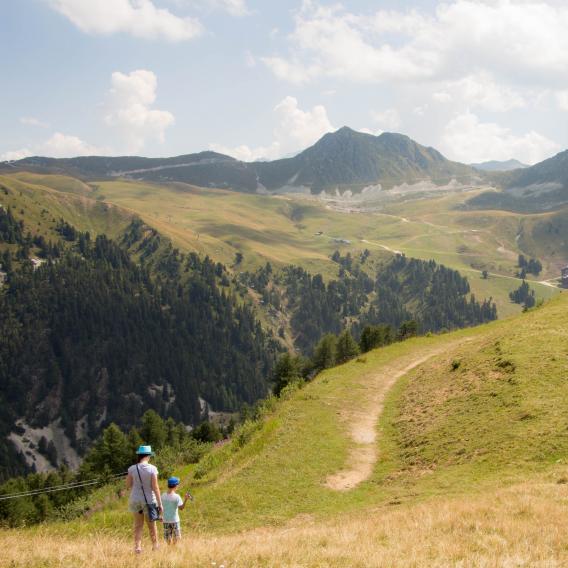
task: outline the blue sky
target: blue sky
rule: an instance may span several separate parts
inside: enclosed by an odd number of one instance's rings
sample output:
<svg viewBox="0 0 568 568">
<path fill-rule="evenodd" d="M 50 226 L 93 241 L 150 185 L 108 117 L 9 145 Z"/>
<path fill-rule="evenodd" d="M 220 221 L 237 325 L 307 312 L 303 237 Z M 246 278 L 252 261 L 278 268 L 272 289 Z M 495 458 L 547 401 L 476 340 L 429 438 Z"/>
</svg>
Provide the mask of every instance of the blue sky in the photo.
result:
<svg viewBox="0 0 568 568">
<path fill-rule="evenodd" d="M 514 157 L 533 164 L 567 147 L 566 115 L 568 111 L 568 4 L 557 0 L 457 0 L 435 1 L 351 0 L 342 4 L 323 0 L 96 0 L 20 0 L 3 2 L 0 34 L 2 87 L 0 91 L 0 160 L 35 154 L 61 156 L 96 154 L 176 155 L 211 148 L 243 159 L 274 158 L 306 148 L 326 132 L 345 125 L 369 132 L 400 131 L 454 159 L 469 162 Z"/>
</svg>

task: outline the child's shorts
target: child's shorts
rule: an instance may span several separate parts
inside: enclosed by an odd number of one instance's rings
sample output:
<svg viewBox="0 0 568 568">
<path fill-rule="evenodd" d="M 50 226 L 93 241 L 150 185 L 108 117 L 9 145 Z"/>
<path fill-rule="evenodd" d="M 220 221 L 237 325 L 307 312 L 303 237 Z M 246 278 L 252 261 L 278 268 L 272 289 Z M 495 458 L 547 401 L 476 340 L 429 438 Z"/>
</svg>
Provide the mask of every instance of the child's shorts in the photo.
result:
<svg viewBox="0 0 568 568">
<path fill-rule="evenodd" d="M 169 540 L 175 539 L 179 539 L 181 536 L 180 522 L 175 522 L 169 523 L 163 522 L 164 535 L 164 539 Z"/>
</svg>

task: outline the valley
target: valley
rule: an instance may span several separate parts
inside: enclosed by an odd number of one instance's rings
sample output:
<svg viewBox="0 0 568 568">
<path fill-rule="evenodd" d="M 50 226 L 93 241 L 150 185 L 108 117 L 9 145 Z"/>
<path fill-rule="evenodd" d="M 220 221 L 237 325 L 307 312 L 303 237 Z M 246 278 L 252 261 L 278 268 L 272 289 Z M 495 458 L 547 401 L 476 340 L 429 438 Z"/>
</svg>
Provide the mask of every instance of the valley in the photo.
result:
<svg viewBox="0 0 568 568">
<path fill-rule="evenodd" d="M 333 0 L 23 0 L 1 4 L 0 171 L 0 568 L 568 568 L 568 155 L 567 2 L 540 0 L 337 1 Z"/>
<path fill-rule="evenodd" d="M 244 256 L 240 270 L 251 270 L 268 261 L 277 265 L 296 264 L 314 273 L 320 272 L 328 277 L 335 275 L 335 269 L 328 259 L 335 250 L 361 251 L 367 248 L 377 254 L 397 250 L 409 256 L 426 260 L 432 259 L 460 271 L 469 277 L 473 293 L 479 298 L 494 297 L 501 317 L 520 312 L 520 308 L 509 301 L 508 294 L 522 282 L 515 277 L 518 253 L 537 254 L 546 264 L 541 278 L 527 277 L 540 299 L 550 298 L 556 290 L 538 280 L 558 278 L 565 257 L 551 254 L 550 239 L 538 239 L 538 247 L 533 246 L 534 238 L 529 232 L 520 243 L 517 237 L 525 225 L 532 223 L 532 216 L 498 211 L 467 211 L 459 208 L 465 198 L 482 191 L 459 192 L 426 199 L 413 199 L 388 206 L 379 212 L 337 211 L 319 200 L 300 197 L 251 195 L 223 190 L 206 189 L 180 184 L 159 185 L 125 180 L 92 182 L 89 196 L 98 203 L 118 206 L 119 210 L 138 215 L 147 223 L 172 239 L 180 249 L 205 254 L 227 265 L 231 265 L 238 251 Z M 487 269 L 491 278 L 483 280 L 480 273 Z M 525 240 L 530 243 L 526 250 L 519 247 Z"/>
<path fill-rule="evenodd" d="M 123 347 L 138 361 L 135 387 L 130 365 L 116 366 L 121 357 L 92 336 L 98 359 L 57 353 L 57 331 L 52 355 L 21 376 L 31 393 L 45 392 L 53 405 L 38 404 L 35 416 L 23 400 L 11 406 L 10 420 L 3 427 L 9 438 L 3 476 L 25 471 L 14 452 L 21 451 L 28 469 L 51 470 L 65 462 L 86 471 L 99 436 L 109 436 L 109 419 L 126 429 L 148 407 L 195 425 L 221 414 L 238 419 L 223 427 L 237 428 L 218 445 L 185 446 L 186 463 L 172 457 L 165 463 L 190 486 L 196 498 L 186 527 L 193 537 L 175 551 L 161 551 L 152 563 L 182 566 L 188 553 L 196 565 L 307 566 L 427 566 L 439 554 L 455 563 L 520 558 L 527 563 L 564 556 L 558 541 L 534 530 L 535 522 L 553 524 L 558 517 L 567 451 L 562 434 L 565 295 L 560 294 L 556 279 L 565 261 L 564 210 L 537 213 L 473 208 L 469 205 L 489 190 L 487 185 L 379 189 L 360 200 L 347 194 L 263 194 L 167 182 L 112 177 L 88 178 L 37 171 L 4 172 L 0 177 L 1 204 L 20 228 L 2 249 L 20 267 L 27 242 L 40 267 L 32 281 L 57 272 L 83 292 L 83 318 L 91 330 L 125 308 L 150 331 L 157 321 L 161 336 L 144 337 L 124 322 Z M 114 481 L 74 501 L 49 509 L 43 526 L 5 530 L 1 538 L 12 566 L 89 564 L 95 559 L 85 540 L 96 534 L 98 559 L 110 566 L 128 566 L 125 501 Z M 313 367 L 326 333 L 339 334 L 347 321 L 358 338 L 365 324 L 389 323 L 397 334 L 381 348 L 350 356 L 347 364 Z M 270 369 L 284 348 L 298 354 L 303 371 L 276 397 L 270 395 Z M 525 276 L 540 306 L 524 312 L 509 297 L 521 285 L 519 255 L 540 260 L 542 272 Z M 409 547 L 396 545 L 418 515 L 425 520 L 423 532 Z M 62 422 L 56 417 L 79 383 L 89 385 Z M 404 336 L 405 321 L 415 316 L 428 332 L 421 337 Z M 43 299 L 63 308 L 74 286 L 59 296 L 46 288 Z M 22 530 L 35 551 L 26 557 L 18 547 Z M 147 359 L 157 343 L 172 361 Z M 511 506 L 526 512 L 513 523 L 505 513 Z M 111 308 L 94 318 L 95 297 Z M 70 272 L 76 253 L 82 257 L 83 271 Z M 116 306 L 115 280 L 127 293 Z M 39 336 L 29 333 L 23 345 L 40 344 Z M 205 323 L 220 318 L 225 322 L 222 329 Z M 13 271 L 7 281 L 23 291 Z M 213 358 L 208 345 L 225 346 Z M 50 325 L 59 330 L 58 314 L 53 312 Z M 195 346 L 191 357 L 182 356 L 189 343 Z M 16 401 L 15 391 L 5 390 L 3 397 Z M 279 540 L 278 546 L 265 546 L 266 538 Z M 52 241 L 59 244 L 59 253 L 49 252 Z M 10 480 L 0 494 L 15 490 Z M 23 358 L 17 349 L 4 357 Z M 137 265 L 147 272 L 140 283 Z M 496 551 L 495 530 L 503 546 Z M 14 315 L 25 305 L 14 302 Z M 66 514 L 75 524 L 71 534 Z"/>
</svg>

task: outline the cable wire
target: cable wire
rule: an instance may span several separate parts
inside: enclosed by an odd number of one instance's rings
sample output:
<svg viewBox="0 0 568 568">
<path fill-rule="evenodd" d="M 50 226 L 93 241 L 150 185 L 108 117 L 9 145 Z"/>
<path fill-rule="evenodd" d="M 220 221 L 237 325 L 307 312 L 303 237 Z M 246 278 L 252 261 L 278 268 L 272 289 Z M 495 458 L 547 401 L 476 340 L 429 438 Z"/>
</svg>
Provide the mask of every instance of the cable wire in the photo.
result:
<svg viewBox="0 0 568 568">
<path fill-rule="evenodd" d="M 42 494 L 68 490 L 72 490 L 112 481 L 127 475 L 126 473 L 119 473 L 111 476 L 107 478 L 92 480 L 78 481 L 45 488 L 37 489 L 16 493 L 5 495 L 0 495 L 0 501 L 35 496 Z"/>
</svg>

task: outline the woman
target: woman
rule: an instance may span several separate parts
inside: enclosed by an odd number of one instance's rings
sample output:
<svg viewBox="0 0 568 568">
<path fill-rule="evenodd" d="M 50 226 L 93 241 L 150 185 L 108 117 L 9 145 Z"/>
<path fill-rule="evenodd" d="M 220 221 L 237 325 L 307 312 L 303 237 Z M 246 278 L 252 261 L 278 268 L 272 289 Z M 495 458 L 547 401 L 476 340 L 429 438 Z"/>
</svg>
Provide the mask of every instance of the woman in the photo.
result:
<svg viewBox="0 0 568 568">
<path fill-rule="evenodd" d="M 158 484 L 158 469 L 149 463 L 150 459 L 153 454 L 151 446 L 142 445 L 137 449 L 138 463 L 129 467 L 126 482 L 127 489 L 131 490 L 129 501 L 129 510 L 133 513 L 134 529 L 135 553 L 141 553 L 142 549 L 141 545 L 144 520 L 146 518 L 152 543 L 153 550 L 158 549 L 156 520 L 150 518 L 147 504 L 157 505 L 159 517 L 162 513 L 162 505 L 161 496 Z"/>
</svg>

